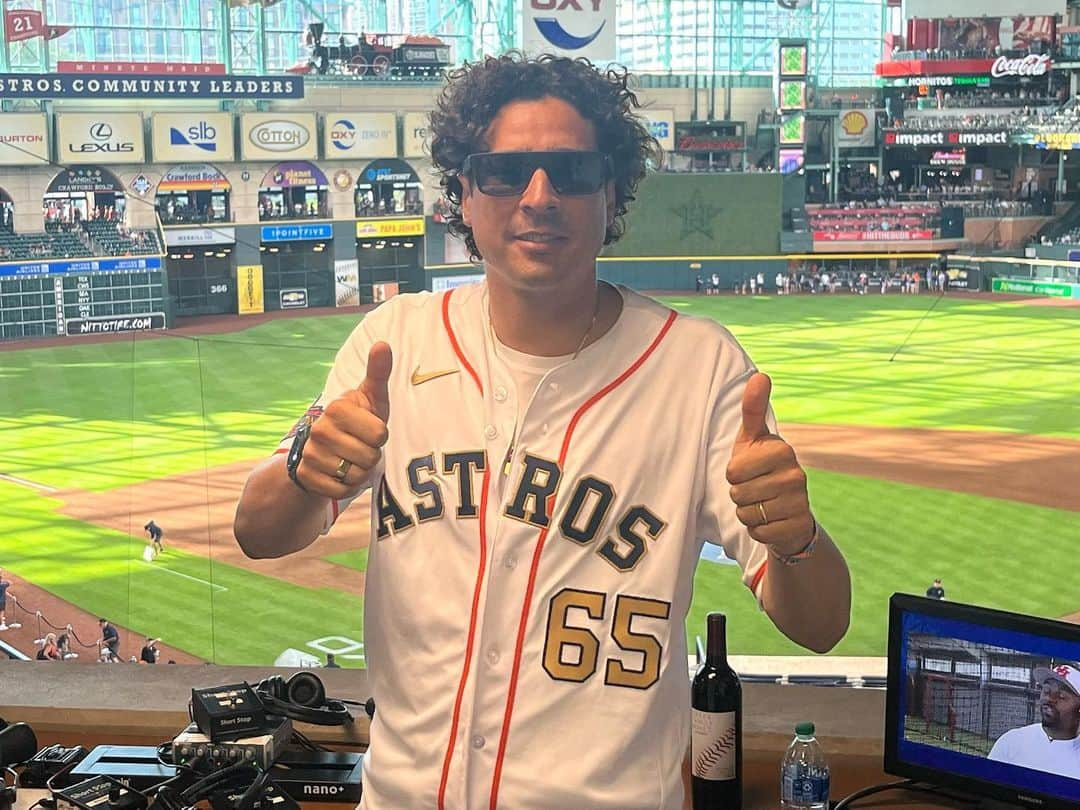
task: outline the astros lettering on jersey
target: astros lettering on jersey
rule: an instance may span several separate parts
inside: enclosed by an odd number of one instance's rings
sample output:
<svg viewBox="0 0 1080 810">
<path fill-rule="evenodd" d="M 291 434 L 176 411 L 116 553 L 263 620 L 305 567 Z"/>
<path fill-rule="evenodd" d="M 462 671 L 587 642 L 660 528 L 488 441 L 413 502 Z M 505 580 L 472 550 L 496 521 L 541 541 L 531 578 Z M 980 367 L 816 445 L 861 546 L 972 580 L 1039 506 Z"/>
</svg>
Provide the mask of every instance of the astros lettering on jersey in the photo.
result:
<svg viewBox="0 0 1080 810">
<path fill-rule="evenodd" d="M 514 378 L 489 326 L 486 285 L 480 283 L 443 293 L 401 294 L 366 316 L 339 352 L 315 411 L 364 380 L 367 351 L 379 339 L 390 343 L 394 356 L 388 441 L 373 475 L 372 535 L 365 595 L 365 638 L 369 680 L 377 706 L 364 765 L 362 809 L 375 810 L 418 808 L 597 808 L 621 810 L 682 808 L 684 792 L 680 768 L 689 740 L 689 684 L 684 624 L 703 540 L 717 542 L 742 568 L 742 580 L 758 597 L 768 555 L 737 520 L 724 475 L 740 422 L 742 390 L 754 367 L 733 336 L 713 321 L 678 314 L 621 286 L 624 305 L 619 321 L 601 339 L 545 372 L 530 401 L 519 404 Z M 327 531 L 347 500 L 328 507 Z"/>
</svg>

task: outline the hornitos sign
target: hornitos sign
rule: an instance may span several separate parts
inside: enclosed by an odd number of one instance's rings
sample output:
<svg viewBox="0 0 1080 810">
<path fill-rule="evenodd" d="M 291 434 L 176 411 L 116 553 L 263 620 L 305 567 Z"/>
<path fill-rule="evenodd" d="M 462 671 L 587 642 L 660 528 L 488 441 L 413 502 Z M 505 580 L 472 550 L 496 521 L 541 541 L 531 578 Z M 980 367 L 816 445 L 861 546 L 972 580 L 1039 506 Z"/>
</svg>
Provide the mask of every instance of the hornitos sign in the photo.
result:
<svg viewBox="0 0 1080 810">
<path fill-rule="evenodd" d="M 1030 54 L 1021 58 L 1009 58 L 1005 56 L 998 57 L 993 63 L 991 69 L 992 78 L 1015 77 L 1035 77 L 1044 75 L 1051 69 L 1051 60 L 1048 54 Z"/>
<path fill-rule="evenodd" d="M 242 158 L 246 160 L 275 160 L 284 157 L 299 159 L 315 159 L 317 149 L 315 115 L 311 113 L 288 114 L 280 113 L 255 113 L 243 115 L 241 121 Z"/>
</svg>

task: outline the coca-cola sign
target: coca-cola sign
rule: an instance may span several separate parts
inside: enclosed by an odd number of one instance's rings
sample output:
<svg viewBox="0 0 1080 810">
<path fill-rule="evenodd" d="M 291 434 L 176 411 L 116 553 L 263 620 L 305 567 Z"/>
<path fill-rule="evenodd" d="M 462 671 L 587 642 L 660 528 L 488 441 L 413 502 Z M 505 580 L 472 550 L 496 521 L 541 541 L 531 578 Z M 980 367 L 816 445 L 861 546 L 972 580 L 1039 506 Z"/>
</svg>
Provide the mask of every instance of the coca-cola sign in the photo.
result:
<svg viewBox="0 0 1080 810">
<path fill-rule="evenodd" d="M 1024 57 L 1011 59 L 1005 56 L 998 57 L 993 63 L 991 69 L 991 77 L 1000 78 L 1010 76 L 1029 77 L 1042 76 L 1046 74 L 1050 68 L 1051 64 L 1050 56 L 1046 54 L 1031 54 Z"/>
</svg>

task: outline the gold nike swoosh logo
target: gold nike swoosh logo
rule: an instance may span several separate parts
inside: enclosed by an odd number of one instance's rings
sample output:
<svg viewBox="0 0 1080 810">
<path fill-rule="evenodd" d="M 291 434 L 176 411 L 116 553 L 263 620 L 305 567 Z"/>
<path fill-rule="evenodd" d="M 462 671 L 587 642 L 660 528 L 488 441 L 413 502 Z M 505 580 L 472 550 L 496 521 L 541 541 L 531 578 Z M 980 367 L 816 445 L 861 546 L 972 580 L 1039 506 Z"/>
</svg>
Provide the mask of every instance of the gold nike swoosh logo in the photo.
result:
<svg viewBox="0 0 1080 810">
<path fill-rule="evenodd" d="M 459 369 L 447 369 L 424 373 L 420 373 L 420 368 L 418 365 L 413 372 L 410 379 L 412 385 L 416 386 L 434 379 L 454 374 L 459 373 Z"/>
</svg>

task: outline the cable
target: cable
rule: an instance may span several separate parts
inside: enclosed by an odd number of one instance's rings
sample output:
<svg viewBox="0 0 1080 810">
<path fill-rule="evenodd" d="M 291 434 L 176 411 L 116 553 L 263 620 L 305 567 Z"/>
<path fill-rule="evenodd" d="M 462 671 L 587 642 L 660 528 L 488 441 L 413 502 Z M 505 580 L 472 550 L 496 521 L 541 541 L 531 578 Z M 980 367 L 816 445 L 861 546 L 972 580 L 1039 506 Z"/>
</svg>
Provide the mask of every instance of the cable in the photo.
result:
<svg viewBox="0 0 1080 810">
<path fill-rule="evenodd" d="M 978 804 L 980 800 L 961 796 L 948 792 L 944 788 L 932 785 L 922 784 L 910 779 L 874 785 L 855 791 L 844 798 L 835 805 L 831 810 L 846 810 L 857 800 L 872 795 L 892 790 L 906 790 L 916 792 L 936 794 L 960 803 L 973 805 Z"/>
</svg>

